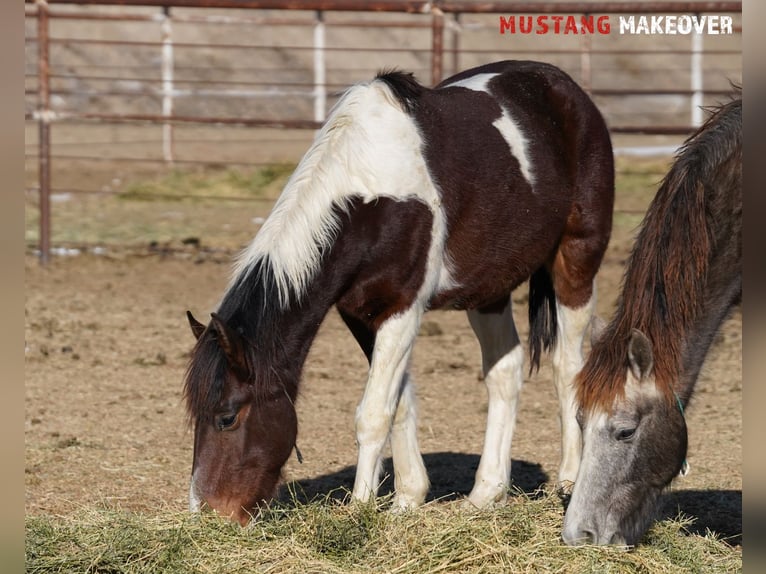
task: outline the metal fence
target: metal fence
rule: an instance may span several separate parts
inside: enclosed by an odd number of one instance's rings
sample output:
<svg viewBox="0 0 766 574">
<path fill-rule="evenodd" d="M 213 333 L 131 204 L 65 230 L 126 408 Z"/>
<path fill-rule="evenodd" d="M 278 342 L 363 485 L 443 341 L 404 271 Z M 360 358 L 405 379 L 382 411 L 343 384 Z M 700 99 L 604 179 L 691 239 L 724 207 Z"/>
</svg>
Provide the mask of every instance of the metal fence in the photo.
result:
<svg viewBox="0 0 766 574">
<path fill-rule="evenodd" d="M 258 158 L 195 156 L 178 152 L 176 131 L 185 125 L 212 129 L 297 130 L 308 135 L 321 124 L 330 106 L 347 85 L 369 78 L 378 68 L 403 67 L 434 85 L 445 76 L 478 63 L 511 57 L 552 61 L 571 72 L 603 109 L 613 134 L 685 135 L 701 122 L 701 105 L 730 91 L 729 80 L 741 81 L 741 2 L 439 2 L 327 0 L 305 1 L 273 0 L 27 0 L 27 123 L 37 126 L 36 138 L 28 128 L 27 163 L 37 162 L 36 184 L 29 185 L 27 192 L 38 194 L 40 215 L 39 248 L 42 263 L 49 259 L 51 230 L 52 161 L 102 162 L 104 155 L 82 152 L 71 154 L 51 137 L 51 129 L 73 129 L 77 126 L 161 126 L 161 137 L 150 145 L 155 151 L 129 157 L 111 154 L 108 160 L 164 165 L 258 163 Z M 733 31 L 727 38 L 694 34 L 646 38 L 628 35 L 567 32 L 544 38 L 539 32 L 510 31 L 511 18 L 563 15 L 576 15 L 578 23 L 598 15 L 691 14 L 732 15 Z M 66 189 L 84 194 L 98 190 Z"/>
</svg>

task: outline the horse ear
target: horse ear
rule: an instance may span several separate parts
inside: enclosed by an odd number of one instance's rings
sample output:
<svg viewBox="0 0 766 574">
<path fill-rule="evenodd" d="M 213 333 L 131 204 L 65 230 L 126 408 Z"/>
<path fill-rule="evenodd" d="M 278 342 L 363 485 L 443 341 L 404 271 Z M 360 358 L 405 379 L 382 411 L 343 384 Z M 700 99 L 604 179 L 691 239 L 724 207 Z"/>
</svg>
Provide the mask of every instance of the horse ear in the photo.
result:
<svg viewBox="0 0 766 574">
<path fill-rule="evenodd" d="M 206 327 L 206 326 L 195 319 L 190 311 L 187 310 L 186 315 L 191 328 L 192 332 L 196 339 L 200 338 Z"/>
<path fill-rule="evenodd" d="M 239 375 L 244 375 L 248 372 L 245 354 L 246 343 L 243 337 L 235 330 L 229 327 L 217 313 L 211 313 L 213 327 L 217 333 L 217 341 L 227 358 L 230 367 Z"/>
<path fill-rule="evenodd" d="M 631 336 L 628 348 L 628 356 L 630 368 L 635 378 L 639 381 L 643 380 L 650 375 L 653 367 L 653 355 L 651 343 L 644 333 L 637 329 L 632 329 Z"/>
<path fill-rule="evenodd" d="M 607 324 L 605 320 L 601 317 L 595 314 L 592 319 L 591 326 L 591 345 L 595 344 L 599 340 L 603 334 L 606 328 Z"/>
</svg>

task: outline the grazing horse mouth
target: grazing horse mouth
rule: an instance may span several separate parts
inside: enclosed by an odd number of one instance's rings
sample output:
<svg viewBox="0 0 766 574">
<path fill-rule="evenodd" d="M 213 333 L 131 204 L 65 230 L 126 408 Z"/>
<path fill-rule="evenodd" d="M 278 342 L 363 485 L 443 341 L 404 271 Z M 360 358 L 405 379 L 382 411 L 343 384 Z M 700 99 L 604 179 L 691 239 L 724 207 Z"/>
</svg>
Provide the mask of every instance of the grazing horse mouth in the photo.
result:
<svg viewBox="0 0 766 574">
<path fill-rule="evenodd" d="M 211 503 L 201 498 L 196 491 L 194 484 L 192 484 L 189 497 L 189 509 L 191 513 L 209 512 L 213 512 L 234 522 L 238 522 L 243 527 L 247 526 L 250 522 L 258 517 L 260 511 L 257 507 L 250 510 L 231 501 L 224 501 L 220 503 L 215 502 Z"/>
<path fill-rule="evenodd" d="M 243 527 L 247 526 L 252 520 L 257 519 L 260 514 L 261 509 L 255 504 L 248 508 L 242 505 L 233 499 L 220 497 L 218 498 L 204 497 L 197 488 L 196 479 L 192 476 L 189 493 L 189 511 L 193 513 L 208 512 L 214 512 L 221 516 L 240 523 Z"/>
</svg>

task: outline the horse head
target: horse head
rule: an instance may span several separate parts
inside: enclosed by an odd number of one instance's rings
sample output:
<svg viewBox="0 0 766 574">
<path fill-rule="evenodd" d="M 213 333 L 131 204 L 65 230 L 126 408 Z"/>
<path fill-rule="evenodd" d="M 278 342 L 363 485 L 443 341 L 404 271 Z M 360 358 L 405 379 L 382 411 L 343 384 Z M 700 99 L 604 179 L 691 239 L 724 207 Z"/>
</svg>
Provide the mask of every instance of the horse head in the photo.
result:
<svg viewBox="0 0 766 574">
<path fill-rule="evenodd" d="M 623 392 L 615 397 L 609 408 L 580 407 L 577 418 L 582 430 L 583 448 L 581 463 L 564 520 L 563 539 L 568 544 L 604 544 L 635 545 L 654 519 L 659 495 L 683 467 L 687 446 L 687 432 L 680 399 L 668 400 L 667 395 L 657 386 L 653 371 L 653 354 L 651 342 L 640 330 L 632 329 L 624 362 L 626 369 Z"/>
<path fill-rule="evenodd" d="M 255 346 L 240 332 L 214 313 L 207 327 L 187 313 L 192 332 L 197 339 L 187 375 L 186 390 L 187 406 L 194 425 L 194 456 L 190 494 L 190 508 L 195 511 L 207 507 L 244 525 L 257 513 L 260 506 L 274 497 L 281 475 L 281 470 L 294 446 L 297 433 L 297 418 L 293 402 L 278 374 L 272 371 L 266 376 L 257 370 Z"/>
</svg>

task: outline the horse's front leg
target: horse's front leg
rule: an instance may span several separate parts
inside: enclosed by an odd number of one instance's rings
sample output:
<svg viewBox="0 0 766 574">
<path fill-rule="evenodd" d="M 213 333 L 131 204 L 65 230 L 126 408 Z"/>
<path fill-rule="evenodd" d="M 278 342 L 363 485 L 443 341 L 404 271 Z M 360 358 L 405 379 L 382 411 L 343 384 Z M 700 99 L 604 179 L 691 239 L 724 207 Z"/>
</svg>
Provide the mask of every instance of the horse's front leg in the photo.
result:
<svg viewBox="0 0 766 574">
<path fill-rule="evenodd" d="M 393 510 L 407 510 L 423 504 L 429 488 L 429 483 L 426 469 L 418 446 L 417 431 L 416 400 L 410 373 L 405 373 L 402 383 L 402 389 L 391 432 L 391 446 L 395 479 L 395 496 L 393 502 Z"/>
<path fill-rule="evenodd" d="M 358 463 L 352 497 L 357 500 L 366 501 L 377 494 L 380 478 L 381 456 L 396 416 L 397 424 L 393 445 L 395 467 L 401 457 L 397 455 L 404 450 L 412 451 L 411 438 L 416 430 L 411 392 L 405 375 L 422 316 L 422 310 L 417 304 L 409 309 L 386 320 L 377 331 L 365 392 L 356 412 L 356 431 L 358 447 Z M 404 400 L 401 414 L 397 413 L 401 400 Z M 403 459 L 412 462 L 413 456 L 409 454 Z M 415 473 L 420 472 L 415 463 Z M 416 441 L 413 449 L 418 449 Z"/>
</svg>

